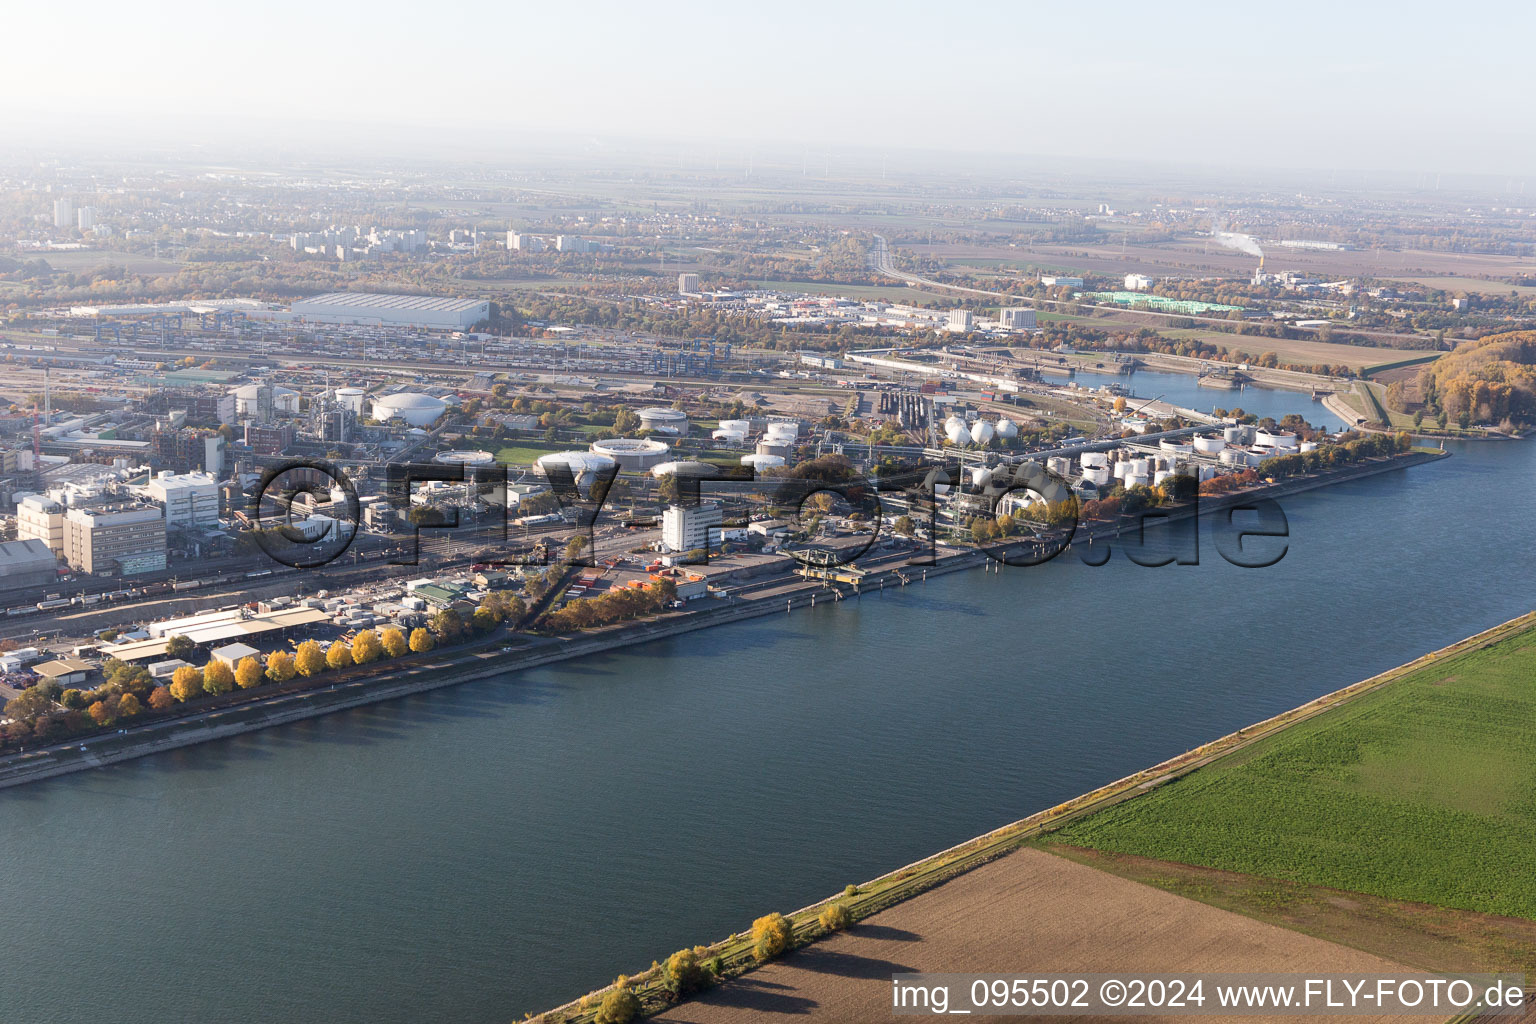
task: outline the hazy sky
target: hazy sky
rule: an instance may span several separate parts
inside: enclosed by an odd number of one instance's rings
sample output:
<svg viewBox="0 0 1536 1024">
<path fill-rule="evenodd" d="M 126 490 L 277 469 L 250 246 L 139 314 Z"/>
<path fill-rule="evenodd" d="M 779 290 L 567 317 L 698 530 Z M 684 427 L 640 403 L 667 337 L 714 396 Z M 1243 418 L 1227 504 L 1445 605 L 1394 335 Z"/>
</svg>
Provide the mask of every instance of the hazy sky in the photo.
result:
<svg viewBox="0 0 1536 1024">
<path fill-rule="evenodd" d="M 283 123 L 378 125 L 382 149 L 390 127 L 446 122 L 517 148 L 519 130 L 659 139 L 721 138 L 735 144 L 883 147 L 1240 164 L 1440 171 L 1483 170 L 1520 177 L 1536 169 L 1536 64 L 1531 55 L 1536 4 L 1303 2 L 1082 4 L 1063 2 L 800 3 L 505 3 L 488 0 L 346 3 L 325 0 L 231 3 L 81 0 L 61 6 L 30 2 L 8 7 L 6 57 L 0 61 L 0 128 L 22 142 L 70 141 L 108 125 L 158 136 L 202 122 L 280 136 Z"/>
</svg>

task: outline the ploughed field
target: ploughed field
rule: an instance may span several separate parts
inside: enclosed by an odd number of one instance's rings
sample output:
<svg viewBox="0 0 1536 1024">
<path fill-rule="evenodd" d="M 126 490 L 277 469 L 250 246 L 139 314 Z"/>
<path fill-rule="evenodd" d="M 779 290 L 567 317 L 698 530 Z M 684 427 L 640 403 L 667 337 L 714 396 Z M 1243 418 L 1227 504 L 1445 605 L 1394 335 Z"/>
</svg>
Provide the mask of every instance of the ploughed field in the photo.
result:
<svg viewBox="0 0 1536 1024">
<path fill-rule="evenodd" d="M 1191 900 L 1028 847 L 976 869 L 939 887 L 879 913 L 840 933 L 719 986 L 652 1019 L 671 1024 L 756 1024 L 775 1021 L 879 1022 L 891 1020 L 892 974 L 914 972 L 999 973 L 1022 977 L 1040 973 L 1343 972 L 1413 974 L 1388 960 Z M 1308 1017 L 1252 1015 L 1240 1018 L 1247 1024 L 1269 1021 L 1297 1024 Z M 1146 1022 L 1186 1019 L 1171 1015 L 1138 1018 Z M 1388 1015 L 1363 1015 L 1350 1020 L 1387 1020 Z M 1072 1017 L 1082 1024 L 1105 1018 Z"/>
<path fill-rule="evenodd" d="M 1530 628 L 1487 647 L 1437 659 L 1390 684 L 1265 739 L 1161 788 L 1068 825 L 1051 838 L 1065 844 L 1496 915 L 1536 919 L 1536 710 L 1536 631 Z"/>
</svg>

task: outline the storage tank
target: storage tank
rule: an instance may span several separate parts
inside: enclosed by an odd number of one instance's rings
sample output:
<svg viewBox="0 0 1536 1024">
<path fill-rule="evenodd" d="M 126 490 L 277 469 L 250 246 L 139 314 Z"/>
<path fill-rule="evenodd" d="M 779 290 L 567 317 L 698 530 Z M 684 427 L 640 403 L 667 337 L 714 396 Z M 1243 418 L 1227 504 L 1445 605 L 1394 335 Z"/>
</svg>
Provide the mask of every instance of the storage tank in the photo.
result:
<svg viewBox="0 0 1536 1024">
<path fill-rule="evenodd" d="M 1276 430 L 1270 431 L 1260 430 L 1255 433 L 1255 443 L 1272 447 L 1276 449 L 1295 449 L 1297 445 L 1296 435 L 1289 431 Z"/>
<path fill-rule="evenodd" d="M 1091 468 L 1107 468 L 1109 463 L 1107 453 L 1101 452 L 1086 452 L 1081 454 L 1080 459 L 1080 463 L 1084 470 Z"/>
<path fill-rule="evenodd" d="M 714 467 L 706 463 L 695 461 L 684 460 L 663 462 L 651 467 L 650 474 L 655 478 L 660 478 L 664 476 L 705 477 L 712 475 L 714 471 Z"/>
<path fill-rule="evenodd" d="M 1159 447 L 1162 452 L 1173 454 L 1189 454 L 1193 452 L 1194 446 L 1192 442 L 1165 438 L 1160 440 Z"/>
<path fill-rule="evenodd" d="M 1299 451 L 1304 452 L 1308 452 L 1316 450 L 1318 446 L 1316 442 L 1308 441 L 1302 441 L 1299 446 Z"/>
<path fill-rule="evenodd" d="M 742 431 L 721 428 L 713 431 L 711 437 L 715 440 L 723 441 L 729 444 L 741 444 L 745 442 L 746 434 Z"/>
<path fill-rule="evenodd" d="M 1129 462 L 1125 461 L 1115 462 L 1111 472 L 1116 480 L 1123 480 L 1129 474 Z"/>
<path fill-rule="evenodd" d="M 289 415 L 298 414 L 300 406 L 300 397 L 297 391 L 275 385 L 272 390 L 272 399 L 273 409 L 278 412 Z"/>
<path fill-rule="evenodd" d="M 1225 448 L 1218 456 L 1219 462 L 1224 465 L 1233 466 L 1247 466 L 1247 452 L 1236 448 Z"/>
<path fill-rule="evenodd" d="M 1010 439 L 1016 437 L 1019 431 L 1017 425 L 1009 419 L 1005 417 L 999 419 L 997 423 L 996 430 L 998 436 L 1004 439 Z"/>
<path fill-rule="evenodd" d="M 598 474 L 618 467 L 615 460 L 606 456 L 588 451 L 566 451 L 544 455 L 535 461 L 534 472 L 549 479 L 549 468 L 562 464 L 570 470 L 578 492 L 583 496 L 587 496 Z"/>
<path fill-rule="evenodd" d="M 1223 429 L 1223 439 L 1225 444 L 1239 444 L 1243 443 L 1243 427 L 1239 426 L 1230 426 Z"/>
<path fill-rule="evenodd" d="M 979 418 L 972 427 L 970 432 L 972 441 L 977 444 L 987 444 L 995 434 L 995 429 L 992 423 Z"/>
<path fill-rule="evenodd" d="M 1137 486 L 1145 486 L 1149 484 L 1151 478 L 1147 474 L 1127 473 L 1123 481 L 1126 488 Z"/>
<path fill-rule="evenodd" d="M 359 415 L 363 415 L 366 395 L 364 389 L 353 387 L 342 387 L 336 389 L 334 393 L 335 404 L 340 408 L 350 410 Z"/>
<path fill-rule="evenodd" d="M 1143 476 L 1149 476 L 1151 472 L 1151 463 L 1149 459 L 1145 458 L 1134 458 L 1129 461 L 1129 468 L 1128 472 Z"/>
<path fill-rule="evenodd" d="M 403 392 L 389 395 L 373 401 L 373 417 L 379 421 L 401 420 L 413 427 L 425 427 L 434 422 L 448 407 L 447 403 L 440 399 L 420 393 Z"/>
<path fill-rule="evenodd" d="M 1153 476 L 1153 486 L 1159 486 L 1166 480 L 1177 475 L 1173 470 L 1165 469 L 1159 469 Z"/>
<path fill-rule="evenodd" d="M 1196 452 L 1206 455 L 1216 455 L 1224 448 L 1226 443 L 1223 437 L 1196 437 L 1193 442 L 1193 447 Z"/>
<path fill-rule="evenodd" d="M 970 433 L 964 420 L 957 416 L 950 416 L 945 422 L 944 428 L 946 436 L 952 444 L 962 444 L 969 440 Z"/>
<path fill-rule="evenodd" d="M 1198 470 L 1198 480 L 1203 482 L 1207 480 L 1212 479 L 1216 476 L 1216 471 L 1215 467 L 1208 465 L 1201 465 Z"/>
<path fill-rule="evenodd" d="M 744 435 L 751 432 L 751 421 L 747 419 L 723 419 L 718 422 L 717 429 L 723 431 L 735 432 Z"/>
<path fill-rule="evenodd" d="M 674 436 L 686 436 L 689 431 L 689 423 L 686 413 L 681 410 L 662 407 L 654 407 L 638 410 L 642 428 Z"/>
<path fill-rule="evenodd" d="M 756 470 L 786 466 L 786 460 L 780 456 L 768 454 L 750 454 L 741 457 L 740 461 L 742 465 L 753 467 Z"/>
<path fill-rule="evenodd" d="M 799 437 L 799 426 L 796 422 L 773 421 L 767 424 L 765 431 L 765 439 L 773 440 L 779 442 L 793 442 Z"/>
<path fill-rule="evenodd" d="M 786 459 L 793 454 L 793 442 L 777 440 L 766 438 L 756 445 L 756 454 L 777 457 L 781 459 Z"/>
<path fill-rule="evenodd" d="M 1110 476 L 1110 470 L 1104 466 L 1096 466 L 1094 467 L 1084 467 L 1082 474 L 1082 479 L 1099 487 L 1107 486 Z"/>
<path fill-rule="evenodd" d="M 970 476 L 972 485 L 979 489 L 984 487 L 989 483 L 993 476 L 993 470 L 984 466 L 973 466 L 971 467 L 966 467 L 966 473 Z"/>
</svg>

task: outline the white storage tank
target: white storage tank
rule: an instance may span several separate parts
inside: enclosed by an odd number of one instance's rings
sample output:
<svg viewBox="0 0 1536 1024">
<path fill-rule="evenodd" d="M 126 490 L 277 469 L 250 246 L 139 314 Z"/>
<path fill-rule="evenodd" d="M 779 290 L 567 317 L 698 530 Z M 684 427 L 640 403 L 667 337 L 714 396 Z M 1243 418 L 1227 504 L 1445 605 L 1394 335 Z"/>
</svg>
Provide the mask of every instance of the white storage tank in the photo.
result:
<svg viewBox="0 0 1536 1024">
<path fill-rule="evenodd" d="M 966 473 L 970 476 L 972 485 L 977 488 L 983 488 L 989 483 L 993 475 L 993 470 L 984 466 L 975 466 L 973 467 L 966 467 Z"/>
<path fill-rule="evenodd" d="M 1277 449 L 1295 449 L 1297 445 L 1296 435 L 1292 432 L 1277 430 L 1272 431 L 1260 430 L 1255 433 L 1255 443 Z"/>
<path fill-rule="evenodd" d="M 429 425 L 445 412 L 448 406 L 443 400 L 420 393 L 402 392 L 383 397 L 373 402 L 373 417 L 381 422 L 396 419 L 401 420 L 413 427 L 424 427 Z"/>
<path fill-rule="evenodd" d="M 1224 437 L 1196 437 L 1193 442 L 1193 447 L 1196 452 L 1206 455 L 1215 455 L 1221 452 L 1225 446 L 1226 442 Z"/>
<path fill-rule="evenodd" d="M 952 444 L 962 444 L 969 440 L 970 432 L 964 420 L 957 416 L 952 416 L 945 420 L 944 428 L 946 436 Z"/>
<path fill-rule="evenodd" d="M 1112 470 L 1113 476 L 1118 480 L 1123 480 L 1129 473 L 1130 467 L 1129 462 L 1125 461 L 1115 462 Z"/>
<path fill-rule="evenodd" d="M 1160 440 L 1159 447 L 1162 452 L 1173 454 L 1188 454 L 1193 452 L 1194 447 L 1191 442 L 1165 438 Z"/>
<path fill-rule="evenodd" d="M 793 453 L 793 445 L 792 441 L 765 438 L 756 445 L 756 454 L 786 459 Z"/>
<path fill-rule="evenodd" d="M 723 441 L 729 444 L 744 444 L 746 436 L 745 432 L 721 428 L 713 431 L 711 437 L 715 440 Z"/>
<path fill-rule="evenodd" d="M 570 470 L 579 493 L 583 496 L 587 496 L 598 474 L 618 467 L 615 460 L 604 455 L 591 452 L 573 451 L 546 454 L 535 461 L 534 472 L 548 479 L 550 467 L 564 464 Z"/>
<path fill-rule="evenodd" d="M 1019 431 L 1017 425 L 1009 419 L 1005 417 L 999 419 L 996 427 L 997 435 L 1004 439 L 1010 439 L 1016 437 Z"/>
<path fill-rule="evenodd" d="M 744 435 L 751 432 L 751 421 L 747 419 L 721 419 L 717 425 L 717 430 L 733 432 Z"/>
<path fill-rule="evenodd" d="M 992 423 L 985 420 L 980 419 L 972 426 L 970 431 L 972 442 L 979 444 L 987 444 L 995 434 L 995 429 Z"/>
<path fill-rule="evenodd" d="M 1145 458 L 1134 458 L 1129 461 L 1129 468 L 1128 472 L 1143 476 L 1150 476 L 1151 468 L 1151 464 L 1149 459 Z"/>
<path fill-rule="evenodd" d="M 765 432 L 765 439 L 780 442 L 793 442 L 799 437 L 799 426 L 796 422 L 773 421 L 767 424 Z"/>
<path fill-rule="evenodd" d="M 1123 481 L 1126 488 L 1137 486 L 1147 486 L 1151 480 L 1147 474 L 1127 473 Z"/>
<path fill-rule="evenodd" d="M 1082 479 L 1097 486 L 1102 488 L 1108 484 L 1110 477 L 1110 470 L 1104 466 L 1096 466 L 1094 467 L 1084 467 L 1082 474 Z"/>
<path fill-rule="evenodd" d="M 1208 465 L 1201 465 L 1198 470 L 1198 480 L 1203 482 L 1207 480 L 1212 479 L 1216 476 L 1216 467 Z"/>
<path fill-rule="evenodd" d="M 1101 452 L 1086 452 L 1081 454 L 1080 459 L 1081 466 L 1086 470 L 1090 468 L 1104 468 L 1108 466 L 1108 457 L 1107 453 Z"/>
<path fill-rule="evenodd" d="M 1304 452 L 1308 452 L 1316 450 L 1318 446 L 1316 442 L 1308 441 L 1302 441 L 1299 446 L 1299 451 Z"/>
<path fill-rule="evenodd" d="M 642 428 L 674 436 L 686 436 L 689 431 L 689 423 L 686 413 L 681 410 L 662 407 L 654 407 L 638 410 Z"/>
<path fill-rule="evenodd" d="M 742 456 L 740 460 L 741 464 L 759 470 L 784 466 L 787 462 L 782 456 L 758 453 Z"/>
<path fill-rule="evenodd" d="M 1069 474 L 1071 467 L 1071 462 L 1069 458 L 1060 456 L 1047 458 L 1046 467 L 1048 471 L 1060 477 L 1064 478 Z"/>
<path fill-rule="evenodd" d="M 334 394 L 335 404 L 340 408 L 349 410 L 361 416 L 364 411 L 366 393 L 363 389 L 354 387 L 340 387 L 335 390 Z"/>
</svg>

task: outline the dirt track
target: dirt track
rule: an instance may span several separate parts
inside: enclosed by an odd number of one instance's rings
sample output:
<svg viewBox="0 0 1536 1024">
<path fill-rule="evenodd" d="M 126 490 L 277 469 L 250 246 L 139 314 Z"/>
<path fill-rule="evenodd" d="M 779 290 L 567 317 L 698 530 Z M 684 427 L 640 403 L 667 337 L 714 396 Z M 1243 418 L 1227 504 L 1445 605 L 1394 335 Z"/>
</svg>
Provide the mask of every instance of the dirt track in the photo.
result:
<svg viewBox="0 0 1536 1024">
<path fill-rule="evenodd" d="M 1035 850 L 1022 850 L 871 918 L 846 933 L 816 944 L 653 1019 L 671 1024 L 760 1024 L 773 1021 L 884 1022 L 897 1020 L 890 1010 L 891 974 L 910 972 L 1154 972 L 1233 971 L 1404 972 L 1403 968 L 1377 957 L 1227 912 Z M 1389 1020 L 1388 1016 L 1334 1018 L 1254 1015 L 1237 1018 L 1210 1016 L 1200 1020 L 1240 1020 L 1247 1024 L 1332 1020 Z M 1071 1020 L 1077 1024 L 1121 1018 L 1014 1017 L 1019 1020 Z M 1169 1016 L 1134 1018 L 1147 1022 L 1189 1019 Z"/>
</svg>

